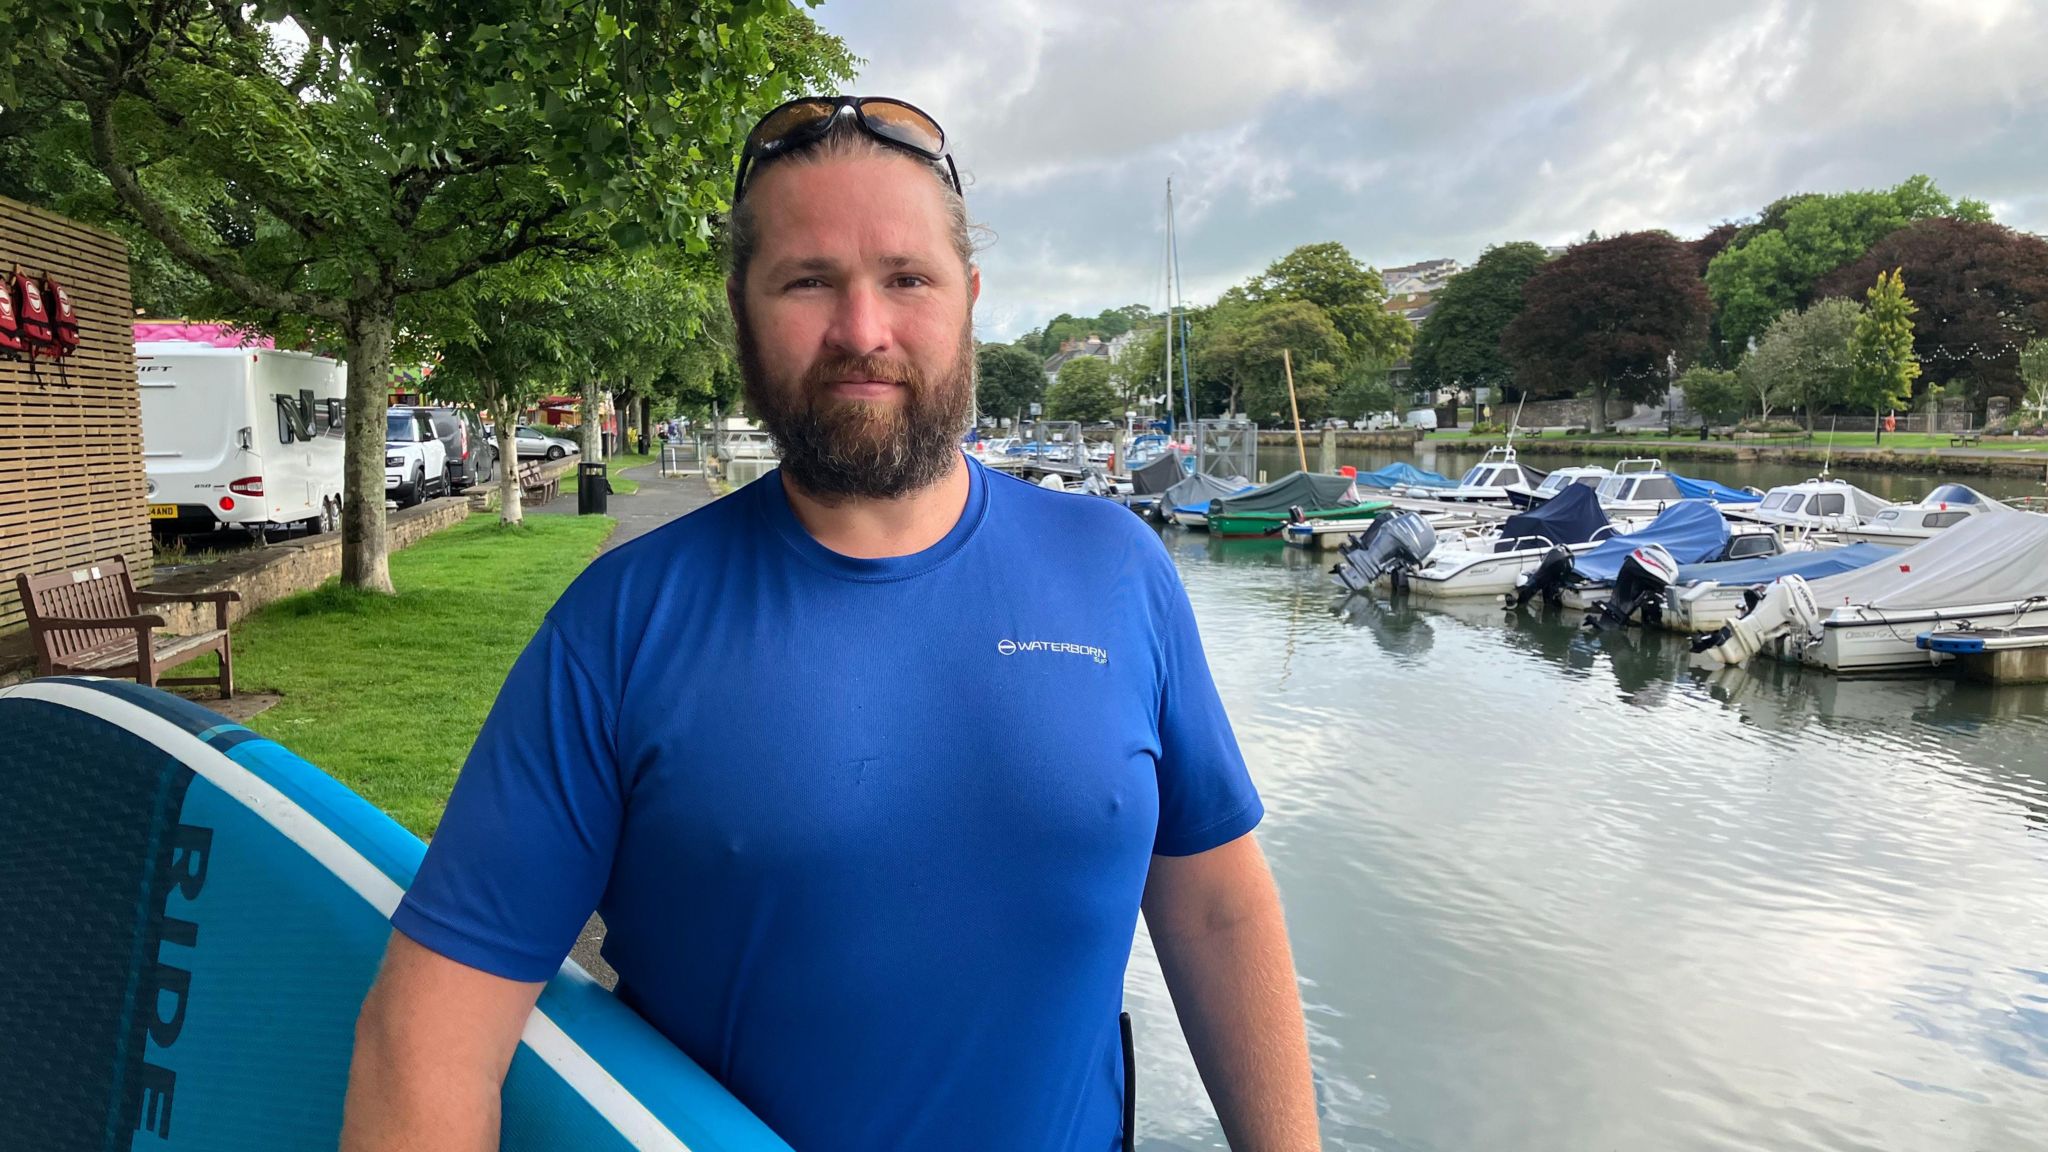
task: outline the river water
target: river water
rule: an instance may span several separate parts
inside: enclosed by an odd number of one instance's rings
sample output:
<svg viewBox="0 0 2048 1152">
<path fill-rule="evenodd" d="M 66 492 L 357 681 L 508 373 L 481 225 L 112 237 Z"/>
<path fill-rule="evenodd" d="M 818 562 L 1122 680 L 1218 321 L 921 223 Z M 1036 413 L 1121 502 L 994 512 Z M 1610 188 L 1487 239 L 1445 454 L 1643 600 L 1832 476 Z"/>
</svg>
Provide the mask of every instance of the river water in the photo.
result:
<svg viewBox="0 0 2048 1152">
<path fill-rule="evenodd" d="M 1445 610 L 1341 596 L 1320 558 L 1264 541 L 1228 541 L 1162 529 L 1189 590 L 1219 687 L 1270 813 L 1259 831 L 1285 897 L 1309 1026 L 1327 1149 L 1450 1152 L 1760 1149 L 2024 1150 L 2048 1147 L 2048 692 L 2033 688 L 1985 689 L 1943 679 L 1855 681 L 1774 665 L 1708 675 L 1689 669 L 1682 640 L 1662 633 L 1580 634 L 1567 619 L 1516 618 L 1483 603 Z M 1224 1146 L 1164 991 L 1150 943 L 1140 936 L 1127 987 L 1139 1052 L 1140 1147 L 1156 1152 Z M 1926 481 L 1854 476 L 1878 492 L 1917 497 Z M 1749 471 L 1716 478 L 1762 484 L 1789 478 Z"/>
</svg>

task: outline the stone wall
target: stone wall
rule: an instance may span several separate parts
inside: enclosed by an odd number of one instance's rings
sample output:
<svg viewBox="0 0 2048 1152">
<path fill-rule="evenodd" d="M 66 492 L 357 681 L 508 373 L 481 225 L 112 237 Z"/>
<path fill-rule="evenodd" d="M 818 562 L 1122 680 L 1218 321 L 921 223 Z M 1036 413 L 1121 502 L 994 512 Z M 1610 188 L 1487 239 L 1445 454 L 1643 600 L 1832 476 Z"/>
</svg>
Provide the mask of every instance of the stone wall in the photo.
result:
<svg viewBox="0 0 2048 1152">
<path fill-rule="evenodd" d="M 341 534 L 328 533 L 257 548 L 187 570 L 166 575 L 149 586 L 152 592 L 184 593 L 231 590 L 241 593 L 242 602 L 230 606 L 232 622 L 292 594 L 318 587 L 341 572 Z M 445 496 L 387 515 L 387 545 L 394 553 L 462 521 L 471 513 L 467 498 Z M 213 605 L 166 605 L 152 610 L 164 618 L 169 632 L 187 634 L 215 627 Z"/>
<path fill-rule="evenodd" d="M 1529 401 L 1520 406 L 1519 425 L 1524 428 L 1591 427 L 1594 407 L 1593 397 L 1543 401 Z M 1608 410 L 1609 424 L 1630 418 L 1637 408 L 1629 402 L 1610 396 Z M 1509 402 L 1492 405 L 1492 418 L 1498 422 L 1507 423 L 1516 419 L 1516 406 Z"/>
</svg>

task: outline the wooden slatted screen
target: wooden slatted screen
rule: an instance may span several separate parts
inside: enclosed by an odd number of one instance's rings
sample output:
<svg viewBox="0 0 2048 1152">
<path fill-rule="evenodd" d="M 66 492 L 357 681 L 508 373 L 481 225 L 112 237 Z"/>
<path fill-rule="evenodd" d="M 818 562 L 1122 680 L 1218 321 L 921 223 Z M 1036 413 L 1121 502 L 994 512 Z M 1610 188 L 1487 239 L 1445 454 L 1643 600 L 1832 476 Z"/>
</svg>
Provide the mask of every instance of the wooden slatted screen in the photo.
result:
<svg viewBox="0 0 2048 1152">
<path fill-rule="evenodd" d="M 24 623 L 13 576 L 18 572 L 41 573 L 77 567 L 115 555 L 124 556 L 138 585 L 147 587 L 152 560 L 133 339 L 133 311 L 126 244 L 115 235 L 0 197 L 0 274 L 10 275 L 17 266 L 37 276 L 54 275 L 70 293 L 80 324 L 80 346 L 62 365 L 38 358 L 33 377 L 26 362 L 0 359 L 0 631 L 12 631 Z"/>
</svg>

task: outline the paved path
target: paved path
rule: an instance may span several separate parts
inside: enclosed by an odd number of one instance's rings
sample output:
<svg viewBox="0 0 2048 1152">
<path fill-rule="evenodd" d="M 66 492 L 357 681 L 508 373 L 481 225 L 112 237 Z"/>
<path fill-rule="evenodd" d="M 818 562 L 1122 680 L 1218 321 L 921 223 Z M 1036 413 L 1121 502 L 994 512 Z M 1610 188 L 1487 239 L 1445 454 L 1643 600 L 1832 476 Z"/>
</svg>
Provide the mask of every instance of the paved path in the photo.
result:
<svg viewBox="0 0 2048 1152">
<path fill-rule="evenodd" d="M 703 475 L 679 478 L 661 477 L 657 465 L 649 464 L 617 473 L 640 484 L 635 495 L 610 495 L 607 512 L 618 521 L 618 527 L 602 546 L 607 551 L 640 536 L 711 502 L 715 497 Z M 593 914 L 572 951 L 572 957 L 606 988 L 614 987 L 618 978 L 598 954 L 605 930 L 602 921 Z M 533 515 L 574 515 L 577 511 L 577 496 L 567 492 L 547 504 L 528 509 Z"/>
</svg>

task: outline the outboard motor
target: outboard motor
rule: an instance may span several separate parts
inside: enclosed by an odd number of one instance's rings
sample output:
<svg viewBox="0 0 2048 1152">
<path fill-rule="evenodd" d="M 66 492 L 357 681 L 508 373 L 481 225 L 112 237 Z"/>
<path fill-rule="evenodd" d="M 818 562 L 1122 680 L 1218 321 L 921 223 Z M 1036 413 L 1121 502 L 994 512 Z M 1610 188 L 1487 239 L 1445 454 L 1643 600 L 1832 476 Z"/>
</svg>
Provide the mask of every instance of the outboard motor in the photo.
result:
<svg viewBox="0 0 2048 1152">
<path fill-rule="evenodd" d="M 1399 574 L 1422 563 L 1436 547 L 1437 539 L 1433 528 L 1419 514 L 1404 511 L 1378 517 L 1365 532 L 1339 548 L 1340 558 L 1331 571 L 1352 592 L 1363 592 L 1388 573 Z"/>
<path fill-rule="evenodd" d="M 1818 638 L 1825 617 L 1805 580 L 1794 574 L 1780 578 L 1746 614 L 1728 623 L 1717 631 L 1696 637 L 1691 644 L 1691 651 L 1708 655 L 1723 664 L 1740 665 L 1779 637 L 1796 635 Z"/>
<path fill-rule="evenodd" d="M 1677 577 L 1678 564 L 1666 548 L 1659 544 L 1651 543 L 1630 551 L 1620 567 L 1611 596 L 1598 604 L 1599 611 L 1586 617 L 1584 626 L 1606 628 L 1626 627 L 1640 611 L 1645 625 L 1658 624 L 1662 615 L 1662 594 Z"/>
<path fill-rule="evenodd" d="M 1546 603 L 1555 604 L 1560 601 L 1562 589 L 1575 582 L 1572 569 L 1573 555 L 1567 547 L 1558 546 L 1549 550 L 1536 568 L 1524 572 L 1518 577 L 1516 591 L 1503 596 L 1507 607 L 1519 609 L 1539 595 L 1543 596 Z"/>
</svg>

